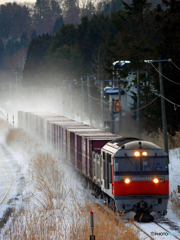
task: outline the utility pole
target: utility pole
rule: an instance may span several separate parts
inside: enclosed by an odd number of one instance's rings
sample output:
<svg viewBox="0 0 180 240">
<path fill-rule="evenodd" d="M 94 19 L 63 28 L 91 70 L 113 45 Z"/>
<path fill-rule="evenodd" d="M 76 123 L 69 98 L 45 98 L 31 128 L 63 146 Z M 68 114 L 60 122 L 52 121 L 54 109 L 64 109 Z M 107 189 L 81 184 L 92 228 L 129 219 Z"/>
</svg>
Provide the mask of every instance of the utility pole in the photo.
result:
<svg viewBox="0 0 180 240">
<path fill-rule="evenodd" d="M 72 91 L 71 84 L 71 80 L 69 80 L 69 90 L 70 104 L 70 115 L 72 119 L 74 117 L 72 116 L 73 114 L 72 110 L 73 112 L 72 101 Z"/>
<path fill-rule="evenodd" d="M 101 80 L 101 110 L 102 116 L 103 130 L 105 130 L 104 121 L 104 82 L 105 81 Z"/>
<path fill-rule="evenodd" d="M 112 125 L 112 132 L 114 135 L 114 98 L 112 98 L 111 105 L 111 111 Z"/>
<path fill-rule="evenodd" d="M 165 152 L 169 153 L 168 152 L 168 144 L 167 129 L 166 114 L 165 105 L 165 101 L 163 97 L 164 95 L 163 81 L 162 74 L 162 61 L 159 60 L 158 64 L 159 70 L 159 74 L 160 86 L 161 102 L 162 118 L 163 126 L 164 142 Z"/>
<path fill-rule="evenodd" d="M 168 155 L 168 145 L 167 130 L 166 113 L 165 109 L 164 92 L 163 86 L 162 69 L 162 62 L 170 62 L 171 60 L 172 59 L 167 59 L 165 60 L 146 60 L 144 61 L 150 63 L 154 62 L 158 62 L 159 72 L 160 89 L 161 99 L 161 103 L 162 119 L 163 127 L 164 141 L 164 145 L 165 151 Z"/>
<path fill-rule="evenodd" d="M 63 116 L 65 116 L 65 103 L 64 98 L 62 104 L 63 102 Z"/>
<path fill-rule="evenodd" d="M 137 70 L 137 123 L 138 135 L 139 139 L 141 137 L 140 124 L 140 110 L 139 112 L 140 104 L 140 77 L 139 70 Z"/>
<path fill-rule="evenodd" d="M 89 113 L 90 123 L 90 127 L 92 124 L 92 117 L 91 106 L 91 102 L 90 89 L 90 80 L 88 75 L 87 77 L 87 85 L 88 95 L 89 109 Z"/>
<path fill-rule="evenodd" d="M 81 76 L 81 122 L 83 122 L 83 117 L 84 103 L 84 90 L 83 79 Z"/>
<path fill-rule="evenodd" d="M 121 109 L 119 112 L 119 134 L 121 130 L 122 121 L 122 118 Z M 118 86 L 119 88 L 118 95 L 120 102 L 121 103 L 121 86 L 120 81 Z M 122 105 L 123 104 L 121 104 L 121 105 Z"/>
</svg>

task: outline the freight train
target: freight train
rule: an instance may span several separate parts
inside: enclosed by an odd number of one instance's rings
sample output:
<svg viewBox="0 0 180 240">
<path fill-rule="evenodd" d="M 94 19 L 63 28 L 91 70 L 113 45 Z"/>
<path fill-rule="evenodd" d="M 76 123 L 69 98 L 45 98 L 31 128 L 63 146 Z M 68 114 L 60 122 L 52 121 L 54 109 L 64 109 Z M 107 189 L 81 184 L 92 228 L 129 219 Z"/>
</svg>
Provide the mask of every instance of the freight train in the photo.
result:
<svg viewBox="0 0 180 240">
<path fill-rule="evenodd" d="M 34 132 L 35 134 L 52 147 L 59 157 L 67 163 L 72 165 L 80 174 L 84 176 L 86 180 L 92 184 L 97 194 L 101 194 L 107 203 L 112 205 L 117 211 L 124 212 L 132 211 L 136 213 L 135 219 L 138 220 L 143 213 L 144 221 L 152 220 L 151 212 L 157 212 L 162 215 L 166 214 L 169 192 L 168 156 L 160 147 L 150 142 L 136 138 L 128 137 L 121 137 L 114 134 L 103 131 L 75 121 L 59 115 L 46 112 L 30 112 L 18 111 L 18 126 L 28 131 Z"/>
</svg>

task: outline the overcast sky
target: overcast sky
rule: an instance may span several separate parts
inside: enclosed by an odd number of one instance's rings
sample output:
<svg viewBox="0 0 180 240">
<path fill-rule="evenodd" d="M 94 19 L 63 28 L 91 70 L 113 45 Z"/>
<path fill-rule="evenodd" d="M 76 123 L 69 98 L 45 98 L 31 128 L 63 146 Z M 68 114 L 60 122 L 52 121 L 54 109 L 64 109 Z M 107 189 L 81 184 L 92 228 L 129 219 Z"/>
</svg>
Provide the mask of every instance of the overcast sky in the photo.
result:
<svg viewBox="0 0 180 240">
<path fill-rule="evenodd" d="M 10 3 L 14 2 L 21 3 L 27 2 L 34 3 L 37 1 L 35 0 L 0 0 L 0 4 L 4 4 L 8 2 L 12 2 Z"/>
</svg>

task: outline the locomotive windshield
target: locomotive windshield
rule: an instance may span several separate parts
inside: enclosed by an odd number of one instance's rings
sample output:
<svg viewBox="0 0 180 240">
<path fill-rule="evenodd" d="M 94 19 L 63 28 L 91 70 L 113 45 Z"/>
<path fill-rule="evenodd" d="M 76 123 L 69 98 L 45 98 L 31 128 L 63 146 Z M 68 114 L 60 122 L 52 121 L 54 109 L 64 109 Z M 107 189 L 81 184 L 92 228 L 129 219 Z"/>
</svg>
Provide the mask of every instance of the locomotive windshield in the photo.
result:
<svg viewBox="0 0 180 240">
<path fill-rule="evenodd" d="M 128 157 L 125 157 L 121 158 L 115 158 L 114 161 L 114 173 L 115 175 L 126 174 L 156 174 L 154 173 L 163 174 L 167 174 L 168 169 L 167 158 L 165 157 L 144 157 L 136 158 Z"/>
<path fill-rule="evenodd" d="M 164 157 L 156 157 L 152 158 L 146 158 L 142 159 L 143 163 L 143 172 L 158 171 L 158 172 L 161 171 L 159 172 L 167 171 L 167 159 Z"/>
<path fill-rule="evenodd" d="M 115 158 L 114 161 L 114 169 L 115 173 L 134 172 L 140 172 L 140 159 L 132 158 Z"/>
</svg>

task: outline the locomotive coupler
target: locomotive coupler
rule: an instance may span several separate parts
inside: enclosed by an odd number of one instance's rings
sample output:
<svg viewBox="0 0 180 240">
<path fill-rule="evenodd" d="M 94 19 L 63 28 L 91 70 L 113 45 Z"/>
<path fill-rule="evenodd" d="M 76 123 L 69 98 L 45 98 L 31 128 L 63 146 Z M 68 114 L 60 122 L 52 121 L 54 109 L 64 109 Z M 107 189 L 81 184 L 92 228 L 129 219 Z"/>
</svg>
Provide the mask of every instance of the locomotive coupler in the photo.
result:
<svg viewBox="0 0 180 240">
<path fill-rule="evenodd" d="M 150 222 L 154 220 L 154 218 L 152 215 L 151 216 L 149 211 L 145 211 L 139 210 L 138 212 L 137 210 L 135 217 L 134 215 L 134 220 L 138 222 Z"/>
</svg>

